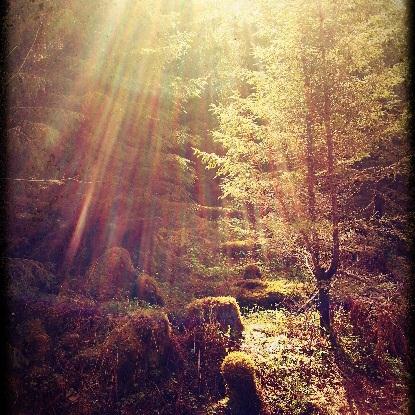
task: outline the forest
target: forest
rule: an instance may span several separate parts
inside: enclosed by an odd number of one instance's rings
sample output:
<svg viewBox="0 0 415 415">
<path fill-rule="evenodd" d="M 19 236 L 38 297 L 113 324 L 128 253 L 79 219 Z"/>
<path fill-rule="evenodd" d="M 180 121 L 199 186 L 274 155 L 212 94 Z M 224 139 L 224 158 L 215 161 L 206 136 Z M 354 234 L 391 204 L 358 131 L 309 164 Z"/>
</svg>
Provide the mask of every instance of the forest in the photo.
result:
<svg viewBox="0 0 415 415">
<path fill-rule="evenodd" d="M 20 415 L 407 415 L 411 409 L 412 356 L 410 314 L 412 223 L 409 81 L 409 2 L 393 0 L 11 0 L 5 17 L 7 73 L 7 172 L 0 180 L 6 191 L 6 249 L 0 260 L 7 289 L 7 381 L 8 413 Z"/>
</svg>

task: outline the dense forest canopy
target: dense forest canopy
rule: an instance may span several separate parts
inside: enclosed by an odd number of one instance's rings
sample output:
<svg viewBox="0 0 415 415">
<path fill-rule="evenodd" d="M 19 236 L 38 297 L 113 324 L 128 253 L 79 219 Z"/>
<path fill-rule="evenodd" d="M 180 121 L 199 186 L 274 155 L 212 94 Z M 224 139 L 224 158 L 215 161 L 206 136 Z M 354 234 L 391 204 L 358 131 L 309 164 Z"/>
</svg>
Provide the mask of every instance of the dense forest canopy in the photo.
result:
<svg viewBox="0 0 415 415">
<path fill-rule="evenodd" d="M 56 396 L 50 404 L 54 411 L 77 413 L 250 414 L 368 413 L 401 414 L 407 412 L 408 322 L 412 225 L 409 186 L 411 159 L 408 137 L 408 10 L 405 2 L 393 0 L 101 0 L 16 0 L 9 2 L 7 18 L 7 178 L 7 251 L 3 259 L 8 269 L 9 297 L 14 318 L 11 338 L 13 413 L 25 413 L 38 396 L 34 414 L 51 413 L 42 402 Z M 252 389 L 241 393 L 232 371 L 238 371 Z M 161 398 L 150 404 L 145 398 L 155 384 Z M 343 385 L 337 398 L 331 388 L 339 382 Z M 188 377 L 196 379 L 194 387 L 183 386 Z M 228 400 L 214 404 L 226 391 Z M 307 349 L 294 352 L 296 343 Z M 255 331 L 266 334 L 261 342 Z"/>
</svg>

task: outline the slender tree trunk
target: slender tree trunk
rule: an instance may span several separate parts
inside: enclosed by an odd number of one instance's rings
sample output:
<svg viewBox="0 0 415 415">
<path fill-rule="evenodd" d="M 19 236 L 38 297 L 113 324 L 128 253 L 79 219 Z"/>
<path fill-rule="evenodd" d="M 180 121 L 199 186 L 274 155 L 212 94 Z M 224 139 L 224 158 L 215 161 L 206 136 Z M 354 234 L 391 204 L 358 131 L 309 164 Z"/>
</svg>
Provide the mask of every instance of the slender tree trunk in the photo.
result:
<svg viewBox="0 0 415 415">
<path fill-rule="evenodd" d="M 320 316 L 320 325 L 321 329 L 329 334 L 331 333 L 331 328 L 330 305 L 330 284 L 323 280 L 317 282 L 318 288 L 318 308 Z"/>
<path fill-rule="evenodd" d="M 326 35 L 324 31 L 324 14 L 320 1 L 320 37 L 321 47 L 323 94 L 323 112 L 322 116 L 325 132 L 327 156 L 327 177 L 329 188 L 331 211 L 332 233 L 332 248 L 330 265 L 324 273 L 324 278 L 318 281 L 319 287 L 319 295 L 320 299 L 319 304 L 321 316 L 321 327 L 328 331 L 329 336 L 333 341 L 334 337 L 332 331 L 330 317 L 330 295 L 331 281 L 338 269 L 340 257 L 339 246 L 339 230 L 338 201 L 335 176 L 335 164 L 334 141 L 333 133 L 331 123 L 331 106 L 330 93 L 328 85 L 327 60 L 326 57 Z"/>
</svg>

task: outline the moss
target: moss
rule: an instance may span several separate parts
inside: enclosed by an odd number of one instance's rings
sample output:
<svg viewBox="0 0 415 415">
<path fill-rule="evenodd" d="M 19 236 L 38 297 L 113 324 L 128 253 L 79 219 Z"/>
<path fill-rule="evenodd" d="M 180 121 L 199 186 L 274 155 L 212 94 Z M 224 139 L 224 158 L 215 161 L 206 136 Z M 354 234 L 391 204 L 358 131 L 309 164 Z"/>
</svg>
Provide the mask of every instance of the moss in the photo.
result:
<svg viewBox="0 0 415 415">
<path fill-rule="evenodd" d="M 239 280 L 235 282 L 235 286 L 245 290 L 266 289 L 267 287 L 267 282 L 262 280 L 256 279 L 251 279 L 247 280 Z"/>
<path fill-rule="evenodd" d="M 242 240 L 240 241 L 229 241 L 221 244 L 220 247 L 221 252 L 231 258 L 236 260 L 241 259 L 252 256 L 253 257 L 257 257 L 261 249 L 260 245 L 256 242 L 252 240 Z"/>
<path fill-rule="evenodd" d="M 254 264 L 249 264 L 245 267 L 243 275 L 244 280 L 245 279 L 257 279 L 261 278 L 262 275 L 261 270 L 258 265 Z"/>
<path fill-rule="evenodd" d="M 290 308 L 298 304 L 301 300 L 306 298 L 306 290 L 304 284 L 290 281 L 283 279 L 271 281 L 266 281 L 255 279 L 251 280 L 242 280 L 236 281 L 234 285 L 231 289 L 231 292 L 235 297 L 240 305 L 244 307 L 260 306 L 266 308 L 271 308 L 279 306 Z"/>
<path fill-rule="evenodd" d="M 91 266 L 86 275 L 86 292 L 100 300 L 109 300 L 115 298 L 124 298 L 130 296 L 136 277 L 136 272 L 134 268 L 128 251 L 123 248 L 115 247 L 108 250 Z"/>
<path fill-rule="evenodd" d="M 39 262 L 33 260 L 17 258 L 12 258 L 4 262 L 7 270 L 9 281 L 9 294 L 12 296 L 35 296 L 40 293 L 51 294 L 57 293 L 59 288 L 59 283 L 56 277 Z"/>
<path fill-rule="evenodd" d="M 221 371 L 226 384 L 227 392 L 229 399 L 229 406 L 231 413 L 241 415 L 246 414 L 252 415 L 259 414 L 261 410 L 261 401 L 258 383 L 256 377 L 256 370 L 255 365 L 250 356 L 243 352 L 232 352 L 225 357 L 221 367 Z"/>
<path fill-rule="evenodd" d="M 206 297 L 204 298 L 195 300 L 187 306 L 187 326 L 192 327 L 208 323 L 218 323 L 224 332 L 230 331 L 231 336 L 236 337 L 241 335 L 243 328 L 239 306 L 234 297 Z"/>
<path fill-rule="evenodd" d="M 136 279 L 136 287 L 133 297 L 146 301 L 150 304 L 157 305 L 164 305 L 165 303 L 156 280 L 152 277 L 144 273 L 143 273 Z"/>
<path fill-rule="evenodd" d="M 141 310 L 118 318 L 114 326 L 99 345 L 90 348 L 81 353 L 83 358 L 90 362 L 102 362 L 104 369 L 116 375 L 121 388 L 128 387 L 137 382 L 141 373 L 149 373 L 155 370 L 161 370 L 166 368 L 173 348 L 173 343 L 170 324 L 165 314 L 155 310 Z"/>
<path fill-rule="evenodd" d="M 46 332 L 42 322 L 40 319 L 34 319 L 27 321 L 24 325 L 24 335 L 23 339 L 25 355 L 32 361 L 40 362 L 44 361 L 47 357 L 47 355 L 51 348 L 51 340 L 49 336 Z"/>
</svg>

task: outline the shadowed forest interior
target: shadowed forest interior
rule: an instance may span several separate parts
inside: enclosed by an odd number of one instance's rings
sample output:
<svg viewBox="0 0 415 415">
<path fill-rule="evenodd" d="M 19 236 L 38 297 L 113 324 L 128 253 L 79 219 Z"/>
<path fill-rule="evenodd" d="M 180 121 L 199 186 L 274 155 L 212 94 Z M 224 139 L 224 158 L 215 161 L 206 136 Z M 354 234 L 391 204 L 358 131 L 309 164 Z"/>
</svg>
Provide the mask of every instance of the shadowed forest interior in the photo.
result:
<svg viewBox="0 0 415 415">
<path fill-rule="evenodd" d="M 409 304 L 412 226 L 409 191 L 410 167 L 408 83 L 408 5 L 400 0 L 10 0 L 7 17 L 7 176 L 0 179 L 7 187 L 7 250 L 1 260 L 7 272 L 9 391 L 11 415 L 111 415 L 264 415 L 409 414 Z"/>
</svg>

